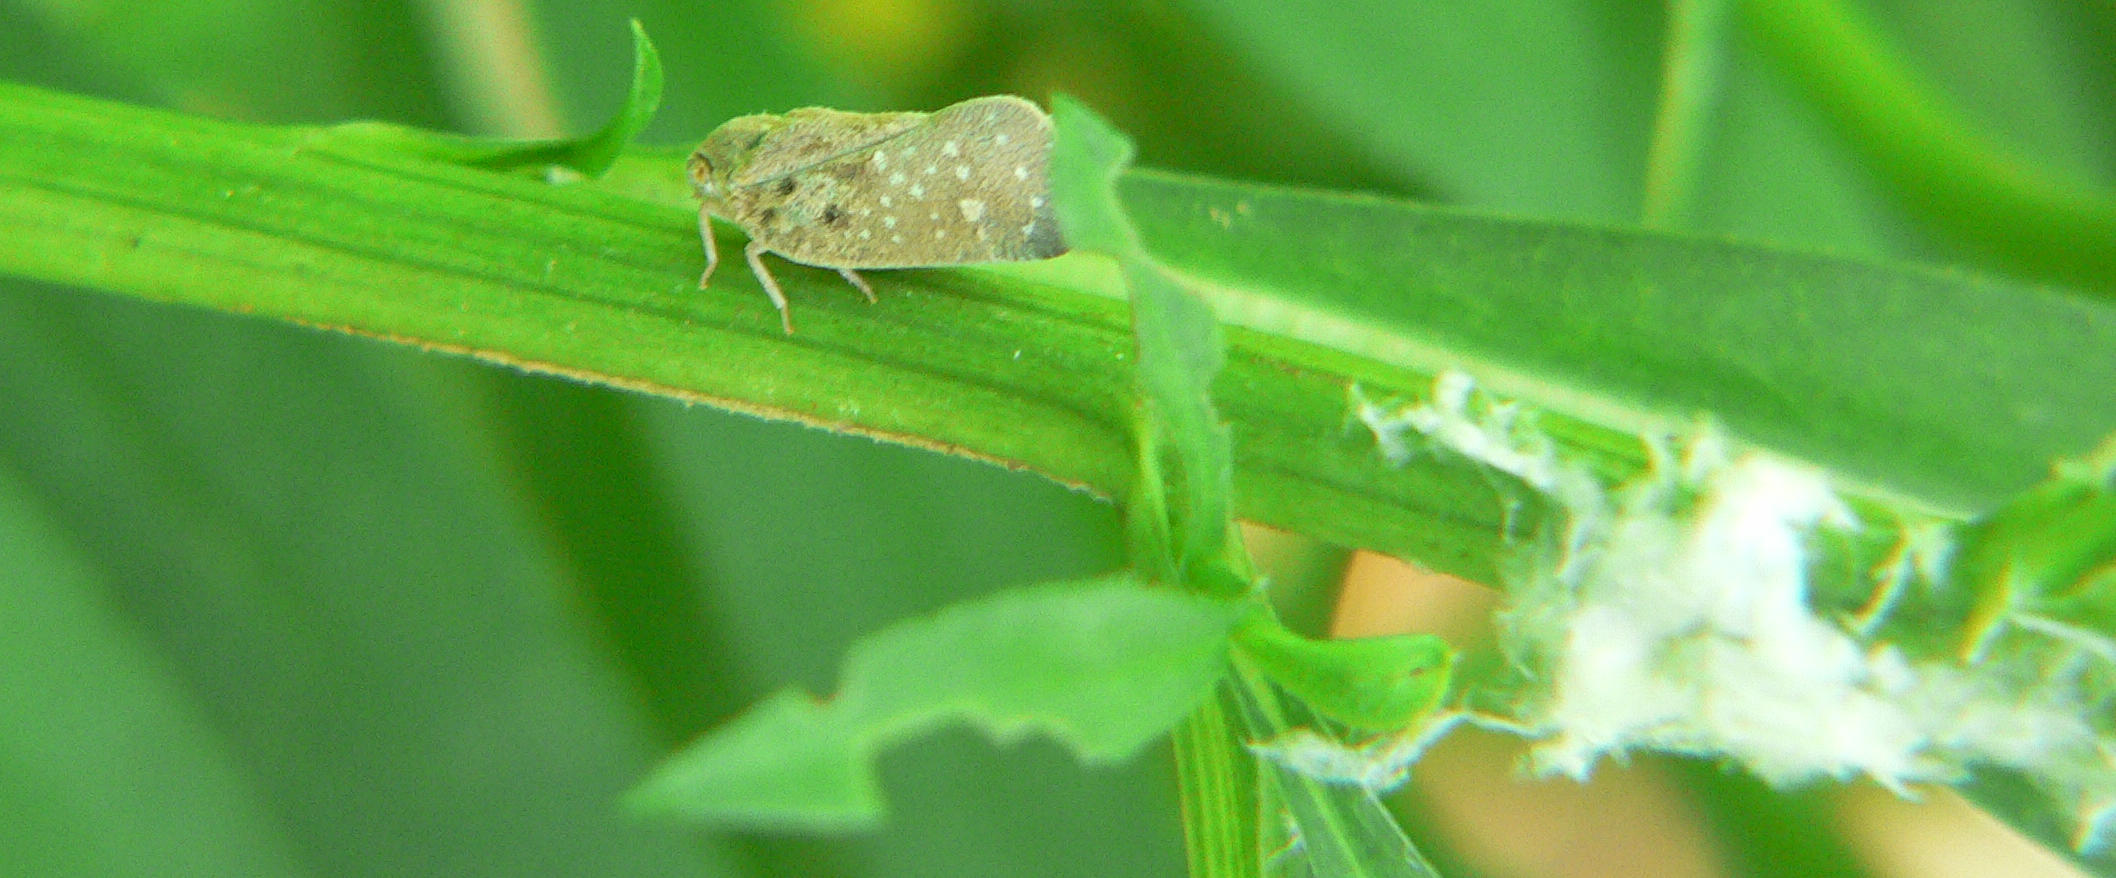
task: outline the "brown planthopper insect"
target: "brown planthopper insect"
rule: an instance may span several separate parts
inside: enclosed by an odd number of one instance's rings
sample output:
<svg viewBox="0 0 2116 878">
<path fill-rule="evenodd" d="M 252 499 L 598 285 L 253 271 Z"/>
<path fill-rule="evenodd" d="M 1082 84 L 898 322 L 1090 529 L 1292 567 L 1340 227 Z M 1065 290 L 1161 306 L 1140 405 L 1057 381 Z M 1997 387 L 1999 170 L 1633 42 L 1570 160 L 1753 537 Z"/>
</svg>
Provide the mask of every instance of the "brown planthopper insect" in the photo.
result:
<svg viewBox="0 0 2116 878">
<path fill-rule="evenodd" d="M 760 258 L 767 251 L 799 263 L 835 269 L 872 302 L 876 295 L 855 269 L 885 269 L 1044 259 L 1067 251 L 1050 203 L 1046 169 L 1052 142 L 1051 121 L 1037 105 L 1016 96 L 988 96 L 961 102 L 932 113 L 857 113 L 805 107 L 783 114 L 735 117 L 714 130 L 688 159 L 687 172 L 702 203 L 699 224 L 707 263 L 698 285 L 704 289 L 719 261 L 709 221 L 716 214 L 741 226 L 750 237 L 744 257 L 780 314 L 786 333 L 793 331 L 786 297 Z"/>
</svg>

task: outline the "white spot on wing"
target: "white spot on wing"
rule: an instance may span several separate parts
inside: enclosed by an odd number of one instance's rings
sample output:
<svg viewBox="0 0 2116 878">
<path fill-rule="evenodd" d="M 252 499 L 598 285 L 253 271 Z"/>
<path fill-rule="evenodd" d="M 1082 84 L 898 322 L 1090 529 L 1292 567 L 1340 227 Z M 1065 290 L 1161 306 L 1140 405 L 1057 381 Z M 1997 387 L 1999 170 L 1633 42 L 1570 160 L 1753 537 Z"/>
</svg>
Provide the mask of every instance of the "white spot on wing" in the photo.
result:
<svg viewBox="0 0 2116 878">
<path fill-rule="evenodd" d="M 876 166 L 877 170 L 885 169 L 887 165 L 886 155 L 884 151 L 878 150 L 872 155 L 872 163 Z"/>
<path fill-rule="evenodd" d="M 953 140 L 945 141 L 942 147 L 942 153 L 946 156 L 953 157 L 960 154 L 957 142 Z"/>
<path fill-rule="evenodd" d="M 1013 173 L 1017 180 L 1025 182 L 1028 178 L 1028 174 L 1026 168 L 1022 166 L 1018 166 L 1013 169 Z"/>
<path fill-rule="evenodd" d="M 901 185 L 905 182 L 907 178 L 905 174 L 901 172 L 897 172 L 890 175 L 889 182 L 893 185 Z"/>
<path fill-rule="evenodd" d="M 925 190 L 921 184 L 912 184 L 909 189 L 910 195 L 915 198 L 922 198 Z"/>
<path fill-rule="evenodd" d="M 985 204 L 981 200 L 973 199 L 964 199 L 957 202 L 965 220 L 974 223 L 980 221 L 985 212 Z"/>
<path fill-rule="evenodd" d="M 904 243 L 904 237 L 900 234 L 891 235 L 891 243 L 900 244 Z"/>
<path fill-rule="evenodd" d="M 924 170 L 924 174 L 929 176 L 935 174 L 938 169 L 937 165 L 928 165 Z"/>
<path fill-rule="evenodd" d="M 857 234 L 858 238 L 863 240 L 871 238 L 871 232 L 866 229 L 860 229 Z"/>
<path fill-rule="evenodd" d="M 1038 195 L 1030 197 L 1030 206 L 1034 209 L 1043 207 L 1045 203 L 1045 197 Z"/>
<path fill-rule="evenodd" d="M 897 223 L 895 216 L 883 216 L 883 222 L 885 227 L 893 229 Z"/>
<path fill-rule="evenodd" d="M 934 236 L 936 240 L 943 239 L 946 237 L 946 229 L 936 229 L 934 232 Z"/>
<path fill-rule="evenodd" d="M 970 169 L 966 166 L 958 166 L 955 170 L 955 174 L 959 180 L 967 181 L 970 174 Z"/>
<path fill-rule="evenodd" d="M 1009 135 L 1002 133 L 997 133 L 994 137 L 995 144 L 1006 145 L 1010 140 Z"/>
<path fill-rule="evenodd" d="M 893 206 L 893 200 L 890 196 L 884 195 L 879 197 L 879 203 L 884 207 L 889 207 Z"/>
</svg>

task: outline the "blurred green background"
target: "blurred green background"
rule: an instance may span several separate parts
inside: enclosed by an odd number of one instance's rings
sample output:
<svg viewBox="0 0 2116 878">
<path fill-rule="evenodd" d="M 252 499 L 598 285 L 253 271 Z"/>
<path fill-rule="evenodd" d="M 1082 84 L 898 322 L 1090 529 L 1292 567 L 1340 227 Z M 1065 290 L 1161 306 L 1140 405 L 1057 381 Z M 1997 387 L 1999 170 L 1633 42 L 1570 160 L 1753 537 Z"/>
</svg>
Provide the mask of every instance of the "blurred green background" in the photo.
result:
<svg viewBox="0 0 2116 878">
<path fill-rule="evenodd" d="M 831 840 L 703 831 L 626 819 L 614 799 L 661 754 L 783 682 L 827 692 L 838 653 L 862 631 L 1004 585 L 1104 571 L 1120 562 L 1115 510 L 1024 474 L 289 326 L 0 279 L 0 815 L 0 874 L 697 875 L 1175 874 L 1183 868 L 1171 768 L 1163 751 L 1116 770 L 1080 770 L 1052 746 L 949 735 L 892 751 L 884 768 L 895 815 L 884 833 Z M 0 77 L 48 87 L 275 125 L 376 118 L 475 134 L 547 135 L 588 131 L 616 106 L 631 68 L 626 18 L 641 18 L 669 68 L 666 101 L 647 141 L 693 142 L 727 116 L 805 106 L 925 110 L 980 93 L 1076 94 L 1139 139 L 1142 164 L 1271 182 L 1368 190 L 1518 214 L 1638 225 L 1671 15 L 1658 3 L 1582 2 L 845 0 L 614 3 L 306 0 L 0 0 Z M 1724 6 L 1683 3 L 1709 75 L 1685 185 L 1651 217 L 1662 225 L 1851 254 L 1973 264 L 1872 171 L 1869 151 L 1829 119 Z M 2116 6 L 2054 0 L 1872 1 L 1848 6 L 1987 133 L 2054 171 L 2107 186 L 2116 171 Z M 1715 828 L 1703 874 L 1805 874 L 1853 867 L 1845 856 L 1788 857 L 1752 825 Z M 1714 795 L 1777 802 L 1698 769 L 1675 770 Z M 1539 870 L 1471 856 L 1453 865 L 1511 874 Z M 1443 854 L 1460 845 L 1423 826 L 1416 832 Z M 1838 806 L 1810 801 L 1784 827 Z M 1709 816 L 1757 812 L 1707 801 Z"/>
</svg>

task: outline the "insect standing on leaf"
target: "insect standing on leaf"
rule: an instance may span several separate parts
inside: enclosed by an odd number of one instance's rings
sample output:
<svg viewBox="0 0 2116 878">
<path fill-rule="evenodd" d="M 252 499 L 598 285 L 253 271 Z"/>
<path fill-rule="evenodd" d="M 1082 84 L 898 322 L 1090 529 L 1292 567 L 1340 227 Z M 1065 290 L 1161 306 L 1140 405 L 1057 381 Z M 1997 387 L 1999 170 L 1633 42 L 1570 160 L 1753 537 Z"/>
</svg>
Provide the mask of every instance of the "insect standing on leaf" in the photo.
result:
<svg viewBox="0 0 2116 878">
<path fill-rule="evenodd" d="M 886 269 L 1045 259 L 1066 252 L 1050 201 L 1047 167 L 1052 141 L 1051 121 L 1037 105 L 1015 96 L 991 96 L 964 101 L 932 113 L 857 113 L 818 108 L 795 109 L 785 114 L 735 117 L 712 132 L 690 157 L 686 170 L 702 203 L 699 224 L 707 263 L 698 285 L 705 287 L 719 261 L 709 219 L 716 214 L 741 226 L 750 237 L 744 257 L 779 313 L 786 333 L 793 333 L 786 297 L 760 258 L 768 251 L 795 262 L 835 269 L 872 302 L 876 295 L 855 269 Z"/>
</svg>

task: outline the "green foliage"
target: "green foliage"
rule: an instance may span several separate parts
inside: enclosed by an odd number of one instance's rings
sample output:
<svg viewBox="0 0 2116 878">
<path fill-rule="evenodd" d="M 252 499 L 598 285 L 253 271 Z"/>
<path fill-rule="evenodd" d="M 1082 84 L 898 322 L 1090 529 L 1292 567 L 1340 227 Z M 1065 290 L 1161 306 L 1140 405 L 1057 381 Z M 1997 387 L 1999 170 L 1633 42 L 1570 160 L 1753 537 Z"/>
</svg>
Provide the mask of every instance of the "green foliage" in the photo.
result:
<svg viewBox="0 0 2116 878">
<path fill-rule="evenodd" d="M 0 801 L 26 804 L 0 830 L 10 869 L 24 875 L 145 875 L 157 870 L 295 875 L 297 859 L 273 828 L 271 818 L 235 769 L 229 753 L 176 677 L 140 644 L 100 590 L 90 564 L 73 555 L 57 524 L 17 480 L 0 477 L 0 525 L 10 537 L 0 541 L 0 580 L 9 583 L 8 599 L 0 602 L 0 622 L 10 634 L 0 640 L 0 664 L 11 671 L 0 693 L 0 713 L 18 720 L 0 724 L 0 747 L 11 755 L 0 775 Z M 52 779 L 69 773 L 102 778 L 134 794 L 111 797 L 92 784 Z M 130 745 L 141 738 L 157 743 L 151 752 Z M 183 822 L 164 819 L 171 813 L 187 815 Z M 114 687 L 87 692 L 90 683 Z"/>
<path fill-rule="evenodd" d="M 541 179 L 559 167 L 590 178 L 606 174 L 652 120 L 663 98 L 664 74 L 659 55 L 638 19 L 632 20 L 633 58 L 631 85 L 619 110 L 599 131 L 584 137 L 517 142 L 496 142 L 491 139 L 458 136 L 382 122 L 353 122 L 331 127 L 310 142 L 316 148 L 359 156 L 371 156 L 386 161 L 393 157 L 416 156 L 430 161 L 498 171 L 513 171 Z"/>
<path fill-rule="evenodd" d="M 2065 463 L 2054 477 L 1962 529 L 1955 539 L 1958 548 L 1946 568 L 1952 590 L 1977 596 L 1964 629 L 1962 655 L 1973 656 L 2007 624 L 2055 623 L 2097 643 L 2096 651 L 2116 655 L 2116 563 L 2116 460 L 2116 435 L 2101 446 L 2101 459 Z"/>
<path fill-rule="evenodd" d="M 1219 328 L 1210 308 L 1144 251 L 1114 186 L 1134 155 L 1130 141 L 1086 108 L 1062 97 L 1055 106 L 1054 193 L 1061 222 L 1080 247 L 1118 260 L 1131 298 L 1140 398 L 1134 432 L 1141 466 L 1127 506 L 1134 567 L 1159 572 L 1164 584 L 1247 603 L 1236 643 L 1242 658 L 1263 671 L 1260 679 L 1240 664 L 1228 687 L 1244 721 L 1232 724 L 1220 702 L 1193 714 L 1175 740 L 1184 773 L 1185 814 L 1210 829 L 1190 833 L 1192 872 L 1202 876 L 1240 876 L 1265 871 L 1341 876 L 1425 876 L 1433 872 L 1368 790 L 1335 788 L 1280 766 L 1253 766 L 1243 748 L 1290 733 L 1274 683 L 1324 716 L 1374 730 L 1406 728 L 1437 705 L 1447 686 L 1443 670 L 1453 657 L 1444 643 L 1433 637 L 1312 642 L 1284 630 L 1261 597 L 1232 516 L 1230 435 L 1212 405 L 1211 384 L 1225 362 Z"/>
<path fill-rule="evenodd" d="M 1443 639 L 1430 635 L 1385 636 L 1339 641 L 1316 641 L 1296 636 L 1267 615 L 1259 614 L 1248 617 L 1237 633 L 1240 650 L 1275 684 L 1301 699 L 1315 714 L 1358 730 L 1381 733 L 1404 729 L 1435 709 L 1447 693 L 1454 652 Z"/>
<path fill-rule="evenodd" d="M 1053 153 L 1054 198 L 1061 223 L 1075 249 L 1114 258 L 1119 264 L 1131 301 L 1140 410 L 1132 429 L 1140 466 L 1128 503 L 1134 561 L 1156 571 L 1161 580 L 1227 598 L 1239 598 L 1251 591 L 1247 557 L 1234 529 L 1231 495 L 1232 456 L 1228 431 L 1212 404 L 1210 389 L 1226 360 L 1217 322 L 1206 304 L 1184 289 L 1147 255 L 1117 194 L 1117 182 L 1134 157 L 1131 142 L 1086 108 L 1061 96 L 1053 108 L 1059 134 Z"/>
<path fill-rule="evenodd" d="M 837 695 L 821 703 L 796 690 L 784 690 L 675 756 L 630 796 L 643 811 L 705 819 L 715 823 L 813 829 L 872 827 L 884 816 L 881 796 L 870 764 L 881 747 L 949 722 L 968 722 L 1003 741 L 1033 730 L 1056 736 L 1089 762 L 1122 761 L 1162 734 L 1197 704 L 1223 672 L 1227 633 L 1235 614 L 1225 603 L 1143 588 L 1141 582 L 1119 579 L 1021 589 L 950 607 L 933 618 L 902 623 L 863 638 L 849 651 Z"/>
<path fill-rule="evenodd" d="M 2116 359 L 2084 355 L 2116 346 L 2116 306 L 1993 278 L 1793 252 L 1686 235 L 1529 222 L 1352 195 L 1305 192 L 1140 173 L 1124 180 L 1123 195 L 1148 249 L 1180 273 L 1203 282 L 1229 323 L 1417 370 L 1464 367 L 1493 389 L 1632 434 L 1683 430 L 1705 411 L 1738 436 L 1946 508 L 1981 507 L 2035 482 L 2054 458 L 2080 453 L 2116 426 Z M 1630 436 L 1595 438 L 1545 419 L 1558 441 L 1588 447 L 1636 443 Z M 1223 393 L 1223 405 L 1238 428 L 1252 419 L 1239 393 Z"/>
<path fill-rule="evenodd" d="M 1037 743 L 997 752 L 973 735 L 909 742 L 911 727 L 844 722 L 853 707 L 784 694 L 728 719 L 789 677 L 817 692 L 849 648 L 843 689 L 920 693 L 902 680 L 854 685 L 888 622 L 972 599 L 934 620 L 1032 599 L 993 582 L 1081 581 L 1119 564 L 1123 533 L 1086 497 L 964 463 L 671 405 L 612 386 L 990 460 L 1127 501 L 1133 562 L 1145 577 L 1223 597 L 1256 585 L 1231 523 L 1237 516 L 1497 583 L 1508 542 L 1555 520 L 1523 489 L 1466 459 L 1420 445 L 1399 469 L 1346 417 L 1349 391 L 1385 403 L 1422 397 L 1446 368 L 1533 409 L 1537 435 L 1611 485 L 1650 467 L 1638 438 L 1687 429 L 1701 413 L 1734 438 L 1826 469 L 1864 527 L 1833 538 L 1815 605 L 1850 617 L 1897 525 L 1944 535 L 1960 554 L 1919 572 L 1876 632 L 1929 634 L 1937 651 L 1977 660 L 2036 638 L 2092 648 L 2108 626 L 2111 515 L 2105 465 L 2043 478 L 2052 460 L 2074 457 L 2116 429 L 2102 11 L 1825 1 L 1411 9 L 1394 2 L 1189 4 L 1120 9 L 978 4 L 800 17 L 782 3 L 646 4 L 672 78 L 636 28 L 627 100 L 621 30 L 594 4 L 539 4 L 534 29 L 425 9 L 324 0 L 108 5 L 0 1 L 0 602 L 20 634 L 0 674 L 21 684 L 0 727 L 0 802 L 37 873 L 1160 874 L 1176 868 L 1174 812 L 1145 759 L 1085 772 Z M 931 109 L 962 96 L 1059 88 L 1090 96 L 1152 165 L 1075 179 L 1104 218 L 1075 229 L 1082 251 L 1047 265 L 890 273 L 867 307 L 825 271 L 780 273 L 808 321 L 781 339 L 750 279 L 693 289 L 699 264 L 682 145 L 728 116 L 807 105 Z M 1237 675 L 1176 731 L 1198 874 L 1418 874 L 1417 857 L 1374 796 L 1257 762 L 1238 745 L 1333 723 L 1384 725 L 1427 708 L 1453 665 L 1424 637 L 1334 644 L 1260 623 L 1236 638 Z M 861 840 L 675 838 L 613 806 L 650 763 L 703 728 L 753 796 L 714 815 L 874 814 L 882 788 L 896 805 L 886 828 Z M 1994 812 L 2101 875 L 2070 811 L 2005 769 L 1980 770 L 1965 790 Z M 1730 836 L 1827 824 L 1819 801 L 1685 783 Z M 1040 675 L 979 690 L 1020 697 L 1045 730 L 1108 705 Z M 988 729 L 1006 711 L 929 702 L 860 709 L 863 718 Z M 1193 695 L 1224 635 L 1102 644 L 1115 656 L 1165 646 Z M 1770 845 L 1725 845 L 1731 872 L 1805 874 Z M 1232 181 L 1236 178 L 1424 194 L 1452 207 Z M 428 356 L 467 353 L 596 387 Z M 780 762 L 809 734 L 844 759 Z M 1141 713 L 1124 740 L 1150 736 L 1172 713 Z M 1126 585 L 1111 602 L 1183 600 Z M 287 328 L 316 325 L 424 351 Z"/>
<path fill-rule="evenodd" d="M 2054 692 L 2076 703 L 2074 720 L 2099 742 L 2116 733 L 2109 706 L 2116 703 L 2116 465 L 2116 435 L 2089 454 L 2059 461 L 2052 476 L 1982 516 L 1924 536 L 1937 543 L 1937 557 L 1920 555 L 1910 546 L 1901 579 L 1890 583 L 1875 636 L 1912 650 L 1923 649 L 1988 675 L 2010 677 L 2024 712 L 2041 693 Z M 2051 744 L 2051 754 L 2030 764 L 1980 766 L 1962 786 L 1972 800 L 2053 849 L 2064 851 L 2098 875 L 2116 870 L 2116 853 L 2109 846 L 2109 813 L 2100 805 L 2109 784 L 2105 745 L 2069 754 Z"/>
<path fill-rule="evenodd" d="M 2008 143 L 1989 135 L 1950 102 L 1924 88 L 1914 70 L 1854 7 L 1829 0 L 1752 0 L 1741 7 L 1763 50 L 1780 56 L 1799 74 L 1798 83 L 1861 150 L 1901 199 L 1916 206 L 1925 222 L 2016 270 L 2108 296 L 2116 293 L 2116 196 L 2103 184 L 2042 166 L 2015 153 Z"/>
</svg>

